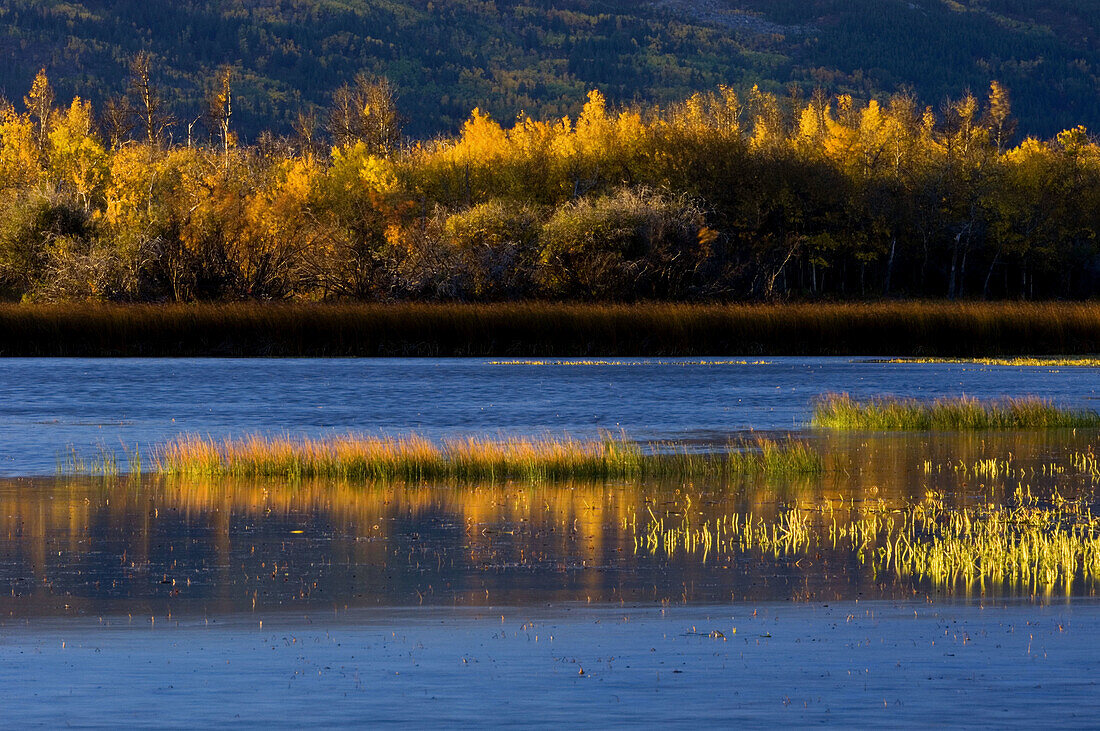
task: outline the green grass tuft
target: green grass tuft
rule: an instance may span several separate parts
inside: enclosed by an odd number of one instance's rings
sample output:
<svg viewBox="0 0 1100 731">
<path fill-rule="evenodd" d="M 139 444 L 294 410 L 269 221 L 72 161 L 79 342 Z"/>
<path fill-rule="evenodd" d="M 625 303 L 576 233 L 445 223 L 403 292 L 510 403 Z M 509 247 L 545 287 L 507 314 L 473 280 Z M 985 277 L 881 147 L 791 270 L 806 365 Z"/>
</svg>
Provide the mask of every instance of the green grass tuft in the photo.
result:
<svg viewBox="0 0 1100 731">
<path fill-rule="evenodd" d="M 813 427 L 853 430 L 900 430 L 905 431 L 1100 428 L 1100 413 L 1085 409 L 1070 409 L 1057 406 L 1050 401 L 1034 397 L 981 400 L 969 397 L 945 398 L 929 402 L 912 399 L 885 397 L 858 401 L 845 394 L 829 394 L 816 401 L 811 423 Z"/>
</svg>

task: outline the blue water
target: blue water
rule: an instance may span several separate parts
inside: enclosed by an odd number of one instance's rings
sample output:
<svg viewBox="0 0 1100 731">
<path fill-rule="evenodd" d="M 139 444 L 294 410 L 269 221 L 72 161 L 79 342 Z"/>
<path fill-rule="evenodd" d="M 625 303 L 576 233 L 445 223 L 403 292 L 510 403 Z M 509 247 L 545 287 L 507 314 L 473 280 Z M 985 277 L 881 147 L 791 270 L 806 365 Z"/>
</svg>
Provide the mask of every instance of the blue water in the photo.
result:
<svg viewBox="0 0 1100 731">
<path fill-rule="evenodd" d="M 588 607 L 378 610 L 298 616 L 256 614 L 194 621 L 138 616 L 0 625 L 0 679 L 4 725 L 100 728 L 257 728 L 434 727 L 603 728 L 870 727 L 901 728 L 950 727 L 1094 728 L 1099 663 L 1092 639 L 1100 629 L 1100 607 L 1090 599 L 1071 605 L 932 604 L 912 599 L 907 602 L 862 602 L 696 607 Z"/>
<path fill-rule="evenodd" d="M 854 558 L 823 549 L 796 559 L 760 555 L 664 558 L 637 551 L 627 518 L 654 503 L 675 514 L 679 494 L 630 486 L 415 486 L 326 492 L 323 486 L 165 485 L 158 481 L 45 479 L 0 480 L 0 726 L 142 727 L 423 725 L 773 726 L 1094 725 L 1100 609 L 1087 582 L 1076 582 L 1070 596 L 1028 597 L 1028 587 L 954 595 L 907 577 L 874 576 Z M 0 359 L 0 476 L 50 475 L 62 450 L 153 446 L 182 433 L 230 435 L 259 431 L 311 435 L 350 431 L 428 435 L 570 433 L 581 436 L 619 427 L 638 439 L 712 440 L 740 431 L 800 429 L 816 395 L 844 390 L 858 396 L 1041 396 L 1069 405 L 1100 408 L 1100 368 L 1030 368 L 876 363 L 844 358 L 781 358 L 762 363 L 616 360 L 597 365 L 495 364 L 487 360 Z M 845 497 L 920 495 L 939 479 L 914 472 L 924 459 L 976 459 L 972 442 L 941 443 L 924 435 L 882 435 L 873 445 L 859 435 L 832 447 L 856 451 L 861 467 L 829 477 L 828 492 Z M 692 485 L 700 511 L 770 511 L 787 493 L 749 482 L 728 494 L 724 486 Z M 1064 451 L 1096 435 L 1000 435 L 988 453 L 1049 461 L 1052 438 Z M 1094 484 L 1059 476 L 1057 487 L 1093 491 Z"/>
<path fill-rule="evenodd" d="M 570 433 L 581 437 L 606 429 L 622 429 L 637 439 L 717 439 L 742 430 L 798 429 L 807 421 L 814 396 L 842 390 L 860 396 L 891 394 L 925 398 L 964 394 L 980 397 L 1038 395 L 1071 405 L 1096 407 L 1100 394 L 1100 368 L 990 367 L 955 364 L 885 364 L 846 358 L 773 358 L 762 364 L 690 360 L 608 360 L 599 365 L 496 364 L 486 359 L 0 359 L 0 476 L 55 473 L 59 454 L 71 447 L 81 452 L 139 446 L 144 449 L 183 433 L 223 436 L 257 431 L 309 435 L 351 431 L 394 434 L 415 431 L 425 435 Z"/>
</svg>

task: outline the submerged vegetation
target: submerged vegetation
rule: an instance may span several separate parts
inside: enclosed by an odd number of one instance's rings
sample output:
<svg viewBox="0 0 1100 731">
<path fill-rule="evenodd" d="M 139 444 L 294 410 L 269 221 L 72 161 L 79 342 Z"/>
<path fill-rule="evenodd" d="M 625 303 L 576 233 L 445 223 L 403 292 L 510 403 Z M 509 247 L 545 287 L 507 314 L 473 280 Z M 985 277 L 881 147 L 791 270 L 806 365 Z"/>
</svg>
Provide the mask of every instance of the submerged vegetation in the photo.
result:
<svg viewBox="0 0 1100 731">
<path fill-rule="evenodd" d="M 1037 398 L 1010 398 L 986 401 L 967 397 L 937 399 L 933 402 L 887 397 L 858 401 L 845 394 L 831 394 L 816 400 L 811 424 L 815 427 L 841 429 L 926 431 L 933 430 L 1046 429 L 1069 428 L 1100 428 L 1100 413 L 1091 410 L 1061 408 L 1046 400 Z"/>
<path fill-rule="evenodd" d="M 223 441 L 187 436 L 167 444 L 153 457 L 158 471 L 165 474 L 196 476 L 323 478 L 356 481 L 417 481 L 434 479 L 538 481 L 560 479 L 606 479 L 656 477 L 693 477 L 747 474 L 809 474 L 823 471 L 821 457 L 803 442 L 761 439 L 747 444 L 732 444 L 721 454 L 692 454 L 669 445 L 653 444 L 649 450 L 623 436 L 606 435 L 596 441 L 565 438 L 460 439 L 436 443 L 415 435 L 398 438 L 341 437 L 321 440 L 255 436 Z"/>
<path fill-rule="evenodd" d="M 337 91 L 326 119 L 302 125 L 292 138 L 263 137 L 253 146 L 240 145 L 234 133 L 232 73 L 220 72 L 207 100 L 207 136 L 170 134 L 147 53 L 133 59 L 130 100 L 96 112 L 80 97 L 59 108 L 45 72 L 35 78 L 21 106 L 0 101 L 0 296 L 36 301 L 395 300 L 485 302 L 533 299 L 560 301 L 723 301 L 795 298 L 929 297 L 998 299 L 1091 298 L 1100 286 L 1100 146 L 1079 126 L 1048 140 L 1016 139 L 1007 90 L 995 82 L 983 101 L 967 93 L 936 111 L 908 95 L 861 103 L 846 95 L 785 99 L 756 87 L 743 94 L 726 87 L 662 107 L 613 109 L 596 90 L 576 117 L 537 119 L 521 116 L 505 127 L 476 108 L 456 136 L 412 144 L 402 136 L 392 87 L 386 80 L 364 77 Z"/>
<path fill-rule="evenodd" d="M 1016 479 L 1021 484 L 1027 479 L 1037 475 L 1050 478 L 1072 476 L 1083 479 L 1092 485 L 1100 484 L 1100 459 L 1090 446 L 1087 451 L 1071 451 L 1065 456 L 1063 461 L 1048 461 L 1038 465 L 1020 466 L 1011 451 L 1004 457 L 989 457 L 968 463 L 962 460 L 946 464 L 936 464 L 929 460 L 924 460 L 923 471 L 926 475 L 941 474 L 949 470 L 964 478 L 971 476 L 983 480 L 1007 480 Z"/>
<path fill-rule="evenodd" d="M 783 511 L 771 522 L 750 513 L 721 516 L 696 523 L 687 508 L 680 519 L 671 522 L 650 512 L 648 523 L 639 526 L 635 535 L 635 551 L 674 556 L 679 553 L 701 554 L 703 559 L 750 551 L 797 558 L 828 546 L 846 548 L 878 576 L 889 573 L 899 578 L 914 577 L 949 590 L 959 585 L 984 589 L 990 584 L 1023 588 L 1036 595 L 1060 587 L 1068 593 L 1077 578 L 1092 583 L 1100 582 L 1100 519 L 1083 500 L 1067 500 L 1056 494 L 1045 506 L 1025 488 L 1019 488 L 1007 506 L 991 503 L 974 507 L 949 507 L 942 495 L 930 494 L 924 500 L 892 509 L 883 504 L 835 509 L 832 503 L 817 512 L 799 506 Z"/>
<path fill-rule="evenodd" d="M 680 356 L 902 354 L 985 355 L 1000 353 L 1088 353 L 1100 350 L 1100 307 L 1091 305 L 1010 303 L 964 304 L 895 302 L 876 304 L 698 305 L 677 304 L 595 305 L 541 303 L 457 304 L 300 304 L 90 305 L 84 304 L 0 305 L 0 355 L 38 356 L 160 355 L 363 356 L 393 355 L 531 357 Z"/>
</svg>

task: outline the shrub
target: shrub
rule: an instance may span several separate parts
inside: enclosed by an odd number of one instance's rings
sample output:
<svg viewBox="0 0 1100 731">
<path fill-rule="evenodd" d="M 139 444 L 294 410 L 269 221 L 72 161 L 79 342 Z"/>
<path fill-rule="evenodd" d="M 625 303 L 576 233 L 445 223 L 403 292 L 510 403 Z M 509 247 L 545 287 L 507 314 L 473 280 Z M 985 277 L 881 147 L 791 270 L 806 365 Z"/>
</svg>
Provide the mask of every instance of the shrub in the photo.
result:
<svg viewBox="0 0 1100 731">
<path fill-rule="evenodd" d="M 528 205 L 492 201 L 452 214 L 445 219 L 444 232 L 447 242 L 460 254 L 469 295 L 478 300 L 516 299 L 530 293 L 538 255 L 537 249 L 540 224 L 537 212 Z"/>
<path fill-rule="evenodd" d="M 53 193 L 38 193 L 30 196 L 19 196 L 4 207 L 6 215 L 0 218 L 0 290 L 17 297 L 28 294 L 45 276 L 50 258 L 51 248 L 70 246 L 87 238 L 91 227 L 89 216 L 82 207 Z"/>
<path fill-rule="evenodd" d="M 653 297 L 683 297 L 690 294 L 697 285 L 693 275 L 701 262 L 709 258 L 709 247 L 714 239 L 706 224 L 702 209 L 686 197 L 642 188 L 620 190 L 610 195 L 582 199 L 559 208 L 542 228 L 539 281 L 545 294 L 557 297 L 596 299 L 627 299 Z"/>
</svg>

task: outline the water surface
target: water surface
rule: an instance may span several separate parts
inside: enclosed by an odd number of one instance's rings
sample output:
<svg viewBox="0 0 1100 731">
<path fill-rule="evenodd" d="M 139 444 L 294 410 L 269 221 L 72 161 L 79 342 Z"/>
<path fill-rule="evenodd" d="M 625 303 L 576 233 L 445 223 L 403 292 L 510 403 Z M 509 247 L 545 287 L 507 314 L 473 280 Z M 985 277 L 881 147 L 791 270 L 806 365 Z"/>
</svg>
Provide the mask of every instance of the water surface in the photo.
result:
<svg viewBox="0 0 1100 731">
<path fill-rule="evenodd" d="M 703 523 L 734 514 L 774 523 L 791 508 L 808 513 L 821 536 L 835 521 L 858 520 L 867 509 L 891 511 L 937 492 L 949 507 L 1011 503 L 1022 486 L 1045 501 L 1057 494 L 1095 507 L 1100 472 L 1074 469 L 1071 455 L 1100 452 L 1100 436 L 1094 431 L 984 434 L 819 435 L 814 446 L 825 454 L 826 473 L 812 476 L 772 477 L 749 476 L 729 480 L 625 481 L 528 484 L 481 482 L 389 484 L 181 477 L 21 478 L 0 480 L 0 616 L 214 616 L 240 612 L 340 610 L 375 606 L 541 606 L 548 602 L 713 603 L 737 601 L 828 601 L 956 596 L 1015 597 L 1045 593 L 1031 586 L 944 587 L 917 577 L 891 575 L 858 560 L 852 546 L 824 540 L 791 554 L 733 549 L 719 552 L 655 551 L 639 545 L 651 521 Z M 1079 580 L 1070 587 L 1071 596 L 1093 596 L 1096 586 Z M 975 465 L 992 459 L 1004 466 L 995 474 L 978 474 Z"/>
<path fill-rule="evenodd" d="M 602 429 L 623 430 L 636 439 L 722 439 L 736 431 L 798 429 L 809 420 L 812 398 L 826 392 L 849 392 L 858 397 L 888 394 L 926 398 L 965 394 L 977 397 L 1036 395 L 1070 405 L 1096 407 L 1100 392 L 1100 368 L 1049 368 L 930 364 L 875 363 L 846 358 L 775 358 L 764 361 L 610 359 L 596 364 L 499 364 L 480 359 L 0 359 L 0 475 L 54 474 L 60 452 L 70 445 L 85 453 L 99 448 L 149 447 L 183 433 L 219 436 L 259 431 L 313 436 L 333 432 L 404 433 L 416 431 L 428 436 L 507 433 L 592 435 Z"/>
<path fill-rule="evenodd" d="M 3 722 L 23 726 L 338 726 L 369 723 L 637 725 L 826 724 L 836 725 L 1089 724 L 1099 669 L 1097 579 L 1083 574 L 1056 586 L 951 582 L 881 570 L 851 545 L 820 540 L 794 551 L 652 549 L 639 540 L 651 520 L 704 522 L 736 513 L 771 522 L 796 509 L 812 516 L 812 529 L 823 536 L 832 522 L 940 495 L 948 507 L 1010 503 L 1024 487 L 1045 501 L 1069 498 L 1095 512 L 1100 475 L 1073 468 L 1074 456 L 1100 451 L 1096 430 L 947 434 L 875 434 L 799 431 L 826 458 L 824 475 L 651 482 L 354 484 L 322 481 L 189 479 L 134 475 L 95 478 L 54 476 L 59 450 L 159 444 L 181 433 L 228 435 L 257 431 L 315 435 L 336 432 L 459 434 L 595 432 L 620 427 L 636 438 L 710 442 L 744 430 L 801 430 L 819 393 L 1004 396 L 1034 395 L 1096 409 L 1099 369 L 872 363 L 841 359 L 773 359 L 766 363 L 619 360 L 597 364 L 497 364 L 481 360 L 0 360 L 0 696 Z"/>
<path fill-rule="evenodd" d="M 483 727 L 487 725 L 562 727 L 797 725 L 921 727 L 934 726 L 1092 726 L 1100 663 L 1092 640 L 1100 630 L 1100 607 L 1087 600 L 1070 605 L 1034 606 L 1027 604 L 937 605 L 915 602 L 878 602 L 733 606 L 506 608 L 496 611 L 422 609 L 363 610 L 338 615 L 269 615 L 263 625 L 249 618 L 161 623 L 122 620 L 47 622 L 21 633 L 0 627 L 0 677 L 6 722 L 24 726 L 116 728 L 122 726 L 174 728 L 223 726 L 328 728 L 368 725 Z"/>
</svg>

